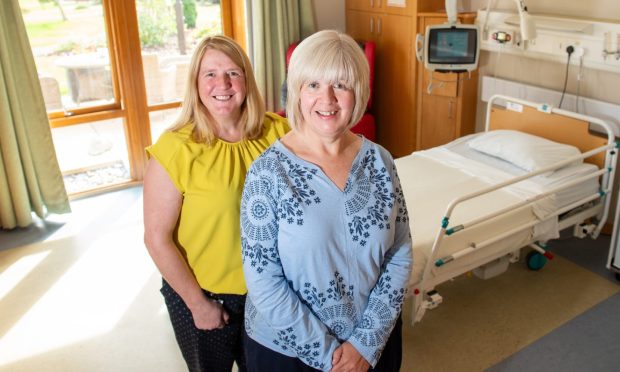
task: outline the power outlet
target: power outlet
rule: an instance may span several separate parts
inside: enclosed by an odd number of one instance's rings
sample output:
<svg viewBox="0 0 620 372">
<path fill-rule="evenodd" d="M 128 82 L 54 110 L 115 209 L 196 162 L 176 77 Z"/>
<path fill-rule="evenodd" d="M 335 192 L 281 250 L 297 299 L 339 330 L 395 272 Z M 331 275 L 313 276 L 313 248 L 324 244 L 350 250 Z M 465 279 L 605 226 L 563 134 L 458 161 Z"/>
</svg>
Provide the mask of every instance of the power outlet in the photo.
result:
<svg viewBox="0 0 620 372">
<path fill-rule="evenodd" d="M 580 47 L 580 42 L 578 41 L 564 41 L 559 43 L 559 52 L 563 54 L 567 54 L 567 48 L 570 46 L 572 46 L 575 52 L 577 48 Z M 573 52 L 573 56 L 575 56 L 574 54 Z"/>
<path fill-rule="evenodd" d="M 586 51 L 585 48 L 584 48 L 580 46 L 575 46 L 574 49 L 573 55 L 575 58 L 579 58 L 583 57 Z"/>
</svg>

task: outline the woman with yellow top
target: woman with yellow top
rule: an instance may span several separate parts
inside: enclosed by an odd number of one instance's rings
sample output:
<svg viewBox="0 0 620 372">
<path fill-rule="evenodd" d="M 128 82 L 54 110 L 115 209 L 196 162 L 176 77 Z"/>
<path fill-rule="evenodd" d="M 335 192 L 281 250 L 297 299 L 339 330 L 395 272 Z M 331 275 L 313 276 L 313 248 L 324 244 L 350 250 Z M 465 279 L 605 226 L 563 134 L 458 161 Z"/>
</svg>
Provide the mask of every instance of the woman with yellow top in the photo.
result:
<svg viewBox="0 0 620 372">
<path fill-rule="evenodd" d="M 257 87 L 248 57 L 234 41 L 224 36 L 215 36 L 202 39 L 192 57 L 187 89 L 179 119 L 147 151 L 150 158 L 144 180 L 144 218 L 146 247 L 163 277 L 162 293 L 166 303 L 177 341 L 190 371 L 230 371 L 235 361 L 241 371 L 246 371 L 242 346 L 243 314 L 246 290 L 242 266 L 240 238 L 240 199 L 247 169 L 256 157 L 290 129 L 284 118 L 265 112 L 264 104 Z"/>
</svg>

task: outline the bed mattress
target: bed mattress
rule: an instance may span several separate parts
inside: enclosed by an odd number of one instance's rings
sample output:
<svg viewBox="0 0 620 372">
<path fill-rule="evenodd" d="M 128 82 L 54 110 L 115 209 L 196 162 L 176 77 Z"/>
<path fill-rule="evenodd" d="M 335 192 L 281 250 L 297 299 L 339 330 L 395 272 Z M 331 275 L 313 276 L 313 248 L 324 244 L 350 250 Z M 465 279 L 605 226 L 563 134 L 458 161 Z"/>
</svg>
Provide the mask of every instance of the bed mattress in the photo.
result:
<svg viewBox="0 0 620 372">
<path fill-rule="evenodd" d="M 419 283 L 446 210 L 450 202 L 456 198 L 525 173 L 526 172 L 500 159 L 494 158 L 470 149 L 467 143 L 473 136 L 468 136 L 440 147 L 414 153 L 395 160 L 410 216 L 413 245 L 414 266 L 411 281 L 412 287 Z M 598 189 L 598 180 L 594 178 L 539 201 L 530 206 L 519 208 L 444 238 L 435 259 L 441 258 L 494 237 L 517 226 L 541 219 L 558 208 L 596 193 Z M 454 208 L 449 226 L 455 226 L 518 203 L 527 198 L 555 187 L 577 176 L 597 171 L 596 165 L 582 164 L 563 168 L 546 177 L 539 176 L 467 201 Z M 455 276 L 478 264 L 483 264 L 493 259 L 501 252 L 509 253 L 528 244 L 534 236 L 543 239 L 551 239 L 558 236 L 557 218 L 515 234 L 489 246 L 462 257 L 441 267 L 433 267 L 431 275 L 436 277 Z"/>
<path fill-rule="evenodd" d="M 494 157 L 486 155 L 469 147 L 468 142 L 480 134 L 472 134 L 458 139 L 445 145 L 445 148 L 462 156 L 468 159 L 482 163 L 495 169 L 500 170 L 511 176 L 520 176 L 528 173 L 510 163 Z M 563 168 L 550 175 L 534 177 L 531 181 L 543 188 L 552 188 L 576 177 L 597 171 L 598 169 L 594 164 L 583 163 Z M 556 204 L 561 207 L 597 192 L 600 186 L 597 178 L 590 178 L 590 179 L 573 187 L 562 190 L 555 194 Z"/>
</svg>

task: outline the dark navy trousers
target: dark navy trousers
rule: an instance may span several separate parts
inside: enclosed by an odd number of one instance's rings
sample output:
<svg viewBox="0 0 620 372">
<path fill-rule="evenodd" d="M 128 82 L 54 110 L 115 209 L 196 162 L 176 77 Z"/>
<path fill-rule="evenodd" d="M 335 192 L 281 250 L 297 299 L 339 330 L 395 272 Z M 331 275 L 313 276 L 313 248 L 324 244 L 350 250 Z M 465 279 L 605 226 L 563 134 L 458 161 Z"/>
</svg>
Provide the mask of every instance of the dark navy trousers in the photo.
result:
<svg viewBox="0 0 620 372">
<path fill-rule="evenodd" d="M 235 361 L 241 372 L 246 372 L 245 357 L 243 347 L 245 295 L 215 294 L 205 291 L 205 295 L 214 299 L 223 301 L 223 306 L 230 316 L 228 324 L 224 328 L 207 331 L 196 328 L 191 312 L 181 298 L 170 286 L 167 282 L 163 281 L 161 291 L 165 301 L 177 342 L 190 372 L 230 372 Z"/>
</svg>

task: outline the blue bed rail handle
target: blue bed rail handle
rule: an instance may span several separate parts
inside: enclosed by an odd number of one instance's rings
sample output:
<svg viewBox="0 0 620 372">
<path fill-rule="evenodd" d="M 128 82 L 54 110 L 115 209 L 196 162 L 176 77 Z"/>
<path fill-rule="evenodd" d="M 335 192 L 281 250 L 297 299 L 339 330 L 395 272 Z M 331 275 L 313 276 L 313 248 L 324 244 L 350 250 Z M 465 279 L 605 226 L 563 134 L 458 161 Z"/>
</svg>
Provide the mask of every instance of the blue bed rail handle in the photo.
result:
<svg viewBox="0 0 620 372">
<path fill-rule="evenodd" d="M 464 225 L 460 225 L 447 229 L 446 231 L 446 235 L 452 235 L 452 234 L 462 230 L 464 229 Z"/>
</svg>

